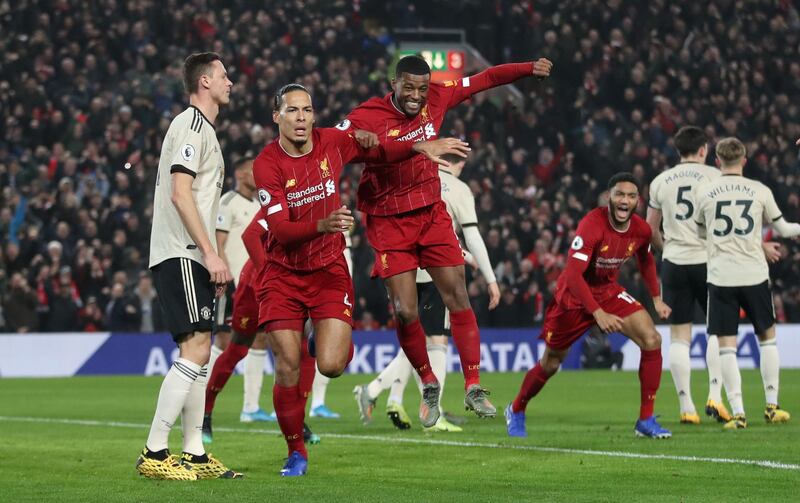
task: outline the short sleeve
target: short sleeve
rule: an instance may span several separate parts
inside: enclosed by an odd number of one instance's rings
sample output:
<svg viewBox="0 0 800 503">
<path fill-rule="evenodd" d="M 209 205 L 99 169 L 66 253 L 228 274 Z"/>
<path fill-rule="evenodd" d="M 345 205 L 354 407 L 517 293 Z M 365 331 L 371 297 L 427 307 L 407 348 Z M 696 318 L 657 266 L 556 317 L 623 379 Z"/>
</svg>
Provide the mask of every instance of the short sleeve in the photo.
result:
<svg viewBox="0 0 800 503">
<path fill-rule="evenodd" d="M 467 185 L 458 181 L 446 183 L 451 183 L 455 186 L 451 188 L 453 196 L 449 201 L 453 215 L 456 222 L 462 228 L 466 226 L 477 225 L 478 221 L 475 206 L 475 201 L 472 192 Z"/>
<path fill-rule="evenodd" d="M 652 208 L 657 210 L 661 210 L 663 205 L 659 198 L 660 194 L 661 182 L 660 184 L 661 177 L 656 177 L 653 181 L 650 186 L 650 197 L 648 205 Z"/>
<path fill-rule="evenodd" d="M 225 204 L 220 204 L 216 225 L 216 230 L 218 231 L 229 232 L 231 228 L 232 222 L 232 218 L 231 205 Z"/>
<path fill-rule="evenodd" d="M 775 200 L 773 192 L 765 186 L 762 186 L 762 203 L 764 207 L 764 215 L 767 222 L 770 223 L 782 218 L 782 214 Z"/>
<path fill-rule="evenodd" d="M 193 127 L 191 122 L 178 131 L 174 139 L 174 151 L 173 156 L 170 162 L 170 172 L 184 172 L 195 177 L 199 171 L 202 157 L 204 154 L 205 147 L 202 136 L 200 132 L 203 125 L 200 121 L 198 126 Z"/>
</svg>

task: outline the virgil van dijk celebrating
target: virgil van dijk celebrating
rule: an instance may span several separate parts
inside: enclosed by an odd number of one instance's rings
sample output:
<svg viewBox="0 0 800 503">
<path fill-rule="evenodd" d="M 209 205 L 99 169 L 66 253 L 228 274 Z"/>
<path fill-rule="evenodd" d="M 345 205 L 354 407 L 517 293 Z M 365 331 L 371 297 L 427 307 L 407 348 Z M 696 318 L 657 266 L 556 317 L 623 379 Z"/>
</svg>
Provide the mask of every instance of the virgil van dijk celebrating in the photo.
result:
<svg viewBox="0 0 800 503">
<path fill-rule="evenodd" d="M 439 155 L 459 153 L 464 157 L 468 149 L 465 143 L 452 139 L 385 147 L 379 143 L 375 134 L 341 127 L 313 129 L 314 111 L 309 91 L 297 84 L 290 84 L 280 89 L 275 97 L 273 119 L 279 128 L 279 138 L 264 148 L 255 161 L 254 174 L 259 198 L 270 230 L 267 265 L 264 271 L 264 293 L 259 314 L 259 325 L 264 326 L 276 360 L 273 399 L 278 421 L 288 445 L 289 457 L 281 472 L 285 476 L 304 475 L 307 468 L 307 454 L 303 442 L 304 402 L 298 388 L 302 333 L 305 320 L 310 317 L 315 327 L 316 358 L 319 370 L 324 376 L 337 377 L 343 372 L 352 354 L 352 330 L 353 286 L 344 255 L 345 240 L 343 235 L 354 223 L 351 211 L 341 204 L 338 183 L 344 165 L 353 160 L 389 162 L 406 158 L 419 152 L 437 161 Z"/>
</svg>

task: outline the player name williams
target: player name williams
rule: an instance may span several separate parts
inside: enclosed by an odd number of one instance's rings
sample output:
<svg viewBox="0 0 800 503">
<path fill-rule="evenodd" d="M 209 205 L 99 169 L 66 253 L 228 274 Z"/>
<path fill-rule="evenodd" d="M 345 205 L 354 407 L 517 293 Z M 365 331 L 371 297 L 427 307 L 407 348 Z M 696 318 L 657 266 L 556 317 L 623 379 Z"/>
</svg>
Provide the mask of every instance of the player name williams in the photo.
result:
<svg viewBox="0 0 800 503">
<path fill-rule="evenodd" d="M 331 179 L 323 183 L 323 182 L 300 191 L 296 191 L 287 193 L 287 203 L 290 208 L 297 207 L 323 199 L 326 197 L 335 193 L 335 184 Z"/>
<path fill-rule="evenodd" d="M 725 184 L 714 188 L 706 193 L 709 198 L 713 199 L 717 196 L 726 193 L 735 192 L 739 192 L 744 194 L 749 197 L 753 198 L 756 196 L 756 192 L 751 188 L 744 185 L 738 184 Z"/>
</svg>

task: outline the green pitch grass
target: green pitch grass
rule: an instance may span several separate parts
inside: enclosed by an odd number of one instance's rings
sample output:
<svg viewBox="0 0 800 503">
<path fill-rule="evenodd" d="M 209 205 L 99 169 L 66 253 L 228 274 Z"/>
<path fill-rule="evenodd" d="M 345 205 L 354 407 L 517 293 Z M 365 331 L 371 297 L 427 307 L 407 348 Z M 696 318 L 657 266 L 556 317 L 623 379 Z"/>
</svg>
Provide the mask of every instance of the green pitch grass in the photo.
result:
<svg viewBox="0 0 800 503">
<path fill-rule="evenodd" d="M 379 399 L 372 425 L 360 425 L 351 391 L 355 384 L 369 381 L 369 376 L 345 376 L 330 383 L 327 405 L 344 415 L 340 420 L 308 419 L 310 426 L 323 438 L 321 445 L 309 446 L 310 469 L 306 477 L 287 479 L 277 476 L 287 451 L 274 423 L 242 424 L 237 421 L 241 405 L 242 377 L 234 377 L 217 402 L 215 439 L 210 450 L 231 467 L 247 474 L 244 480 L 184 482 L 160 482 L 139 478 L 133 466 L 145 440 L 162 377 L 85 377 L 62 379 L 0 379 L 0 501 L 140 501 L 145 502 L 258 501 L 346 502 L 547 501 L 795 501 L 800 484 L 800 371 L 782 371 L 781 404 L 797 416 L 787 425 L 766 425 L 763 420 L 763 394 L 758 371 L 743 371 L 745 402 L 751 424 L 747 430 L 728 432 L 706 418 L 700 426 L 678 425 L 677 400 L 669 374 L 664 375 L 656 409 L 675 436 L 669 440 L 636 439 L 632 430 L 638 411 L 638 381 L 635 374 L 603 371 L 565 372 L 556 376 L 528 408 L 529 439 L 508 439 L 502 415 L 492 421 L 469 417 L 462 434 L 423 434 L 417 421 L 413 430 L 396 431 L 384 415 L 385 395 Z M 499 412 L 514 397 L 522 374 L 487 374 L 483 379 Z M 463 415 L 460 375 L 448 376 L 444 407 Z M 785 468 L 727 463 L 710 459 L 680 460 L 676 456 L 770 461 Z M 706 393 L 704 371 L 694 374 L 694 400 L 702 414 Z M 411 387 L 406 394 L 407 409 L 415 420 L 418 396 Z M 261 402 L 271 410 L 271 379 L 267 376 Z M 181 452 L 179 425 L 171 437 L 172 452 Z M 640 458 L 618 457 L 614 453 L 641 454 Z"/>
</svg>

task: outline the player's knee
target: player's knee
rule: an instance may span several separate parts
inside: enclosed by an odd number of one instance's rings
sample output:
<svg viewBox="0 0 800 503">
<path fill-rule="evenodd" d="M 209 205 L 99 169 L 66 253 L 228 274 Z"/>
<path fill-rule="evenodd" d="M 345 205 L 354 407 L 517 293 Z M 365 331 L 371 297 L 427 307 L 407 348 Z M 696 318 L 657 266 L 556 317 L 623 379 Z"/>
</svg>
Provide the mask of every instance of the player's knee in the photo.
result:
<svg viewBox="0 0 800 503">
<path fill-rule="evenodd" d="M 275 371 L 275 377 L 276 383 L 285 386 L 290 386 L 296 384 L 299 380 L 299 364 L 296 368 L 288 365 L 282 365 L 276 364 Z"/>
<path fill-rule="evenodd" d="M 654 327 L 648 331 L 643 339 L 643 349 L 649 350 L 654 349 L 660 348 L 662 344 L 662 339 L 660 334 Z"/>
<path fill-rule="evenodd" d="M 541 364 L 543 369 L 548 377 L 550 377 L 557 373 L 560 367 L 561 362 L 555 358 L 549 358 L 541 360 Z"/>
<path fill-rule="evenodd" d="M 418 312 L 415 305 L 412 309 L 406 306 L 397 306 L 396 309 L 396 316 L 399 322 L 403 325 L 407 325 L 413 323 L 418 317 Z"/>
<path fill-rule="evenodd" d="M 330 378 L 336 378 L 343 374 L 346 367 L 346 362 L 342 359 L 327 358 L 323 359 L 317 358 L 317 365 L 320 373 L 324 376 Z"/>
</svg>

